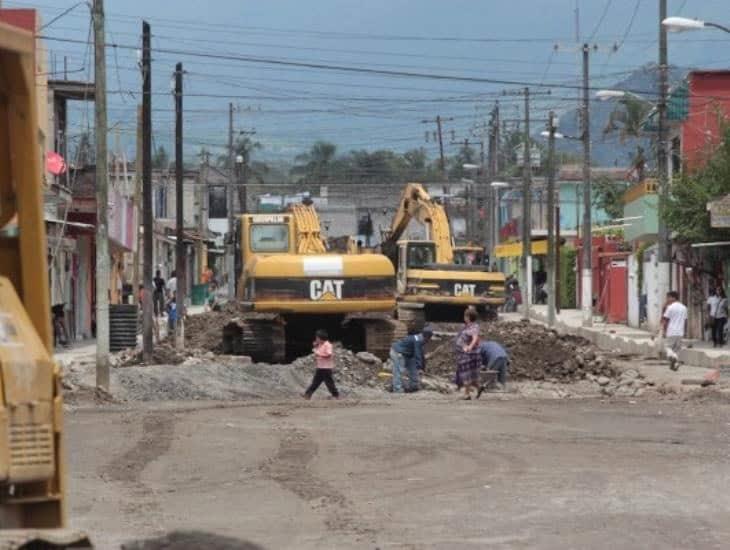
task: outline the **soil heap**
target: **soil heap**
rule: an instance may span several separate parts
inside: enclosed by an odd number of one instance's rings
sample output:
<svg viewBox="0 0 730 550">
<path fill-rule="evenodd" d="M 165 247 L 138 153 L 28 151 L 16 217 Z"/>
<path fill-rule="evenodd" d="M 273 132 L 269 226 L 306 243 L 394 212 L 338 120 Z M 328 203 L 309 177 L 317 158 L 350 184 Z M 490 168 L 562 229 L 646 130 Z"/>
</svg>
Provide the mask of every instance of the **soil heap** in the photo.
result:
<svg viewBox="0 0 730 550">
<path fill-rule="evenodd" d="M 198 348 L 207 351 L 218 353 L 222 353 L 222 341 L 223 327 L 231 321 L 232 319 L 241 315 L 245 312 L 241 305 L 235 302 L 230 302 L 221 306 L 220 310 L 214 311 L 210 311 L 199 314 L 186 317 L 185 324 L 185 337 L 186 347 Z"/>
<path fill-rule="evenodd" d="M 612 379 L 620 373 L 612 366 L 608 357 L 587 340 L 573 335 L 560 335 L 555 331 L 540 325 L 523 322 L 500 322 L 481 325 L 481 339 L 495 340 L 507 349 L 511 360 L 509 376 L 511 380 L 545 380 L 568 383 L 586 378 L 589 374 L 597 377 L 604 376 Z M 427 373 L 445 376 L 455 371 L 454 338 L 448 338 L 432 347 L 427 365 Z"/>
</svg>

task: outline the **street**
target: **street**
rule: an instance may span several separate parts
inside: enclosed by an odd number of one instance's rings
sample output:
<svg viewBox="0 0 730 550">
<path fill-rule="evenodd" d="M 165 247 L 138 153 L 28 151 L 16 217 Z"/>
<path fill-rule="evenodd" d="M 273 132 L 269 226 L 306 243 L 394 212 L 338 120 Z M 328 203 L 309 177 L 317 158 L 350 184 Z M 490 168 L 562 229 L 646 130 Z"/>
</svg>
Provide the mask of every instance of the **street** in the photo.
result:
<svg viewBox="0 0 730 550">
<path fill-rule="evenodd" d="M 730 532 L 726 513 L 730 506 L 728 458 L 730 407 L 727 398 L 705 394 L 701 399 L 602 400 L 487 400 L 464 402 L 450 398 L 319 401 L 249 401 L 241 403 L 154 403 L 125 408 L 110 406 L 77 409 L 67 416 L 67 445 L 70 469 L 70 515 L 74 526 L 88 530 L 99 548 L 118 548 L 124 541 L 157 536 L 173 530 L 197 530 L 240 538 L 267 549 L 298 548 L 725 548 Z"/>
</svg>

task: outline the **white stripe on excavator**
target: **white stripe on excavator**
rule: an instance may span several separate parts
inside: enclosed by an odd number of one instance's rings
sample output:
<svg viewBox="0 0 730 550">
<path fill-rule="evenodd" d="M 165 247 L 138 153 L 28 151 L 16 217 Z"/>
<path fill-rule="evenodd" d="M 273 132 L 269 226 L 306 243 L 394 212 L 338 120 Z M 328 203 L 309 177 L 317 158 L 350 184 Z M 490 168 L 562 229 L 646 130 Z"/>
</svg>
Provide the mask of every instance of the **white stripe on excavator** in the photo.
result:
<svg viewBox="0 0 730 550">
<path fill-rule="evenodd" d="M 343 260 L 342 256 L 311 256 L 303 259 L 303 271 L 305 276 L 340 276 L 344 275 Z"/>
</svg>

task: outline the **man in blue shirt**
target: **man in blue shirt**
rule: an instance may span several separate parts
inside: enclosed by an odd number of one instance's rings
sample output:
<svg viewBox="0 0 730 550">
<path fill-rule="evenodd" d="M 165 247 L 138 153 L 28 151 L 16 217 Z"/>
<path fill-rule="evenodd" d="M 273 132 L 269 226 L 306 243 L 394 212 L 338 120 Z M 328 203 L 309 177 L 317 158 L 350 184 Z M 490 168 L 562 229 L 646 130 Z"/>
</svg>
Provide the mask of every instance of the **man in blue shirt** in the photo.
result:
<svg viewBox="0 0 730 550">
<path fill-rule="evenodd" d="M 506 390 L 506 373 L 509 363 L 509 357 L 507 351 L 498 343 L 494 341 L 483 341 L 479 347 L 479 352 L 482 364 L 485 369 L 497 371 L 497 380 L 498 388 L 502 391 Z M 486 389 L 483 384 L 478 391 L 477 398 Z"/>
<path fill-rule="evenodd" d="M 433 330 L 427 325 L 420 333 L 410 334 L 406 337 L 396 341 L 392 346 L 390 352 L 390 358 L 393 364 L 393 393 L 403 393 L 402 376 L 402 371 L 405 366 L 408 372 L 409 384 L 406 391 L 414 392 L 419 390 L 419 370 L 425 369 L 425 345 L 431 338 L 433 334 Z"/>
</svg>

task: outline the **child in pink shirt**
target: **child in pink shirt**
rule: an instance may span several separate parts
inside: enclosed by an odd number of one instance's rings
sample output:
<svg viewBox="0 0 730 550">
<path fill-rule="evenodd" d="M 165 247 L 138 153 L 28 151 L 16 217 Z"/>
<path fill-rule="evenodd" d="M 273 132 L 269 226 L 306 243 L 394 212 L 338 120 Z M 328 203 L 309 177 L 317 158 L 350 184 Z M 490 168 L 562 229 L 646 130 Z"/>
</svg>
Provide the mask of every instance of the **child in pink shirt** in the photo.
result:
<svg viewBox="0 0 730 550">
<path fill-rule="evenodd" d="M 316 370 L 311 383 L 303 396 L 306 399 L 311 399 L 312 394 L 318 389 L 322 382 L 324 382 L 330 393 L 335 399 L 339 399 L 339 393 L 335 385 L 332 373 L 334 365 L 333 346 L 329 341 L 327 331 L 321 329 L 317 330 L 313 347 L 316 363 Z"/>
</svg>

